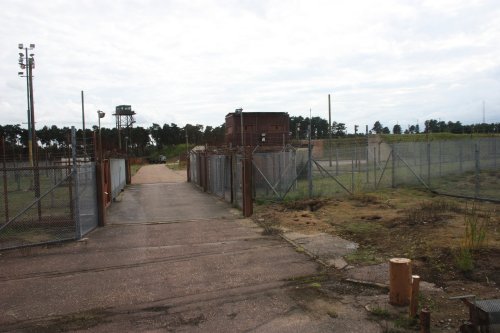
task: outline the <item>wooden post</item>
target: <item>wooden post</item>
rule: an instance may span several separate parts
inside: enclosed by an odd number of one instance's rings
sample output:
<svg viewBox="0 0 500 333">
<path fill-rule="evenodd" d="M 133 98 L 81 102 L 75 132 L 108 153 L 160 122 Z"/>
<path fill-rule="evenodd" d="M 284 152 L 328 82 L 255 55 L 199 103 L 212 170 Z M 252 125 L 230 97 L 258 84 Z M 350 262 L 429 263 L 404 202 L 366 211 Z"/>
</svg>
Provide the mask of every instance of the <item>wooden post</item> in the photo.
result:
<svg viewBox="0 0 500 333">
<path fill-rule="evenodd" d="M 430 333 L 430 321 L 431 323 L 430 313 L 429 309 L 425 308 L 421 310 L 420 315 L 420 333 Z"/>
<path fill-rule="evenodd" d="M 411 289 L 411 260 L 406 258 L 391 258 L 390 261 L 390 265 L 389 269 L 390 275 L 390 289 L 389 300 L 390 304 L 398 306 L 404 306 L 409 304 L 410 295 Z"/>
<path fill-rule="evenodd" d="M 409 316 L 411 318 L 415 318 L 417 314 L 418 306 L 419 285 L 420 280 L 420 276 L 416 275 L 412 275 L 411 295 L 410 299 Z"/>
</svg>

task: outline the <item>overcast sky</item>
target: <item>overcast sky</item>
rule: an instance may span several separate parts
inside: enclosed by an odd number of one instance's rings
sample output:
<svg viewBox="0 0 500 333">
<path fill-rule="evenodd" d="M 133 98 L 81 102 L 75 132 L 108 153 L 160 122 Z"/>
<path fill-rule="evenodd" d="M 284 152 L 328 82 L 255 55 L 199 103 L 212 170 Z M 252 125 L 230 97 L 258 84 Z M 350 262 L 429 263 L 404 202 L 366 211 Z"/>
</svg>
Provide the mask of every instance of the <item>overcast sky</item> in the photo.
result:
<svg viewBox="0 0 500 333">
<path fill-rule="evenodd" d="M 97 123 L 97 109 L 107 112 L 101 124 L 106 127 L 114 127 L 115 119 L 111 115 L 116 105 L 129 104 L 136 112 L 137 125 L 147 127 L 154 123 L 198 124 L 216 126 L 223 124 L 225 115 L 240 107 L 249 112 L 287 112 L 292 116 L 319 116 L 328 120 L 328 94 L 332 95 L 332 121 L 347 123 L 350 133 L 354 124 L 372 126 L 377 119 L 390 128 L 398 122 L 404 129 L 410 124 L 423 123 L 425 119 L 458 120 L 465 124 L 482 122 L 484 100 L 486 122 L 500 122 L 500 2 L 496 0 L 398 0 L 356 1 L 318 0 L 296 1 L 274 0 L 48 0 L 27 1 L 1 0 L 0 20 L 0 124 L 21 124 L 26 122 L 26 79 L 18 77 L 18 43 L 35 43 L 34 95 L 37 126 L 49 125 L 81 127 L 81 91 L 85 91 L 85 111 L 87 128 Z"/>
</svg>

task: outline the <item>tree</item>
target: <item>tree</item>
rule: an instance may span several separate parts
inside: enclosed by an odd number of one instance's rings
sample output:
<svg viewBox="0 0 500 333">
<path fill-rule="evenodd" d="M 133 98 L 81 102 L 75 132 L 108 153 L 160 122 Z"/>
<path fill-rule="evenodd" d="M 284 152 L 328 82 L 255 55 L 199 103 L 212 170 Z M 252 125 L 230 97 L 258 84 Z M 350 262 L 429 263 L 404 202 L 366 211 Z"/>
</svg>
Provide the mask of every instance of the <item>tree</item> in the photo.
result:
<svg viewBox="0 0 500 333">
<path fill-rule="evenodd" d="M 402 130 L 401 126 L 399 124 L 395 124 L 397 125 L 394 125 L 393 130 L 393 134 L 401 134 Z"/>
<path fill-rule="evenodd" d="M 346 125 L 343 123 L 332 122 L 332 134 L 336 136 L 345 136 L 346 134 Z"/>
<path fill-rule="evenodd" d="M 431 120 L 426 120 L 424 124 L 425 124 L 425 127 L 424 132 L 427 133 L 434 133 L 439 131 L 438 121 L 434 119 L 429 119 Z"/>
<path fill-rule="evenodd" d="M 382 134 L 390 134 L 390 131 L 388 127 L 384 127 L 382 130 Z"/>
<path fill-rule="evenodd" d="M 455 122 L 449 121 L 448 123 L 448 127 L 451 133 L 459 134 L 464 132 L 464 128 L 460 121 Z"/>
<path fill-rule="evenodd" d="M 155 142 L 157 149 L 161 149 L 163 147 L 162 138 L 162 129 L 159 124 L 153 123 L 151 127 L 149 127 L 149 132 L 151 136 Z"/>
<path fill-rule="evenodd" d="M 376 133 L 377 134 L 381 134 L 383 131 L 383 125 L 378 121 L 376 121 L 373 126 L 372 131 Z"/>
</svg>

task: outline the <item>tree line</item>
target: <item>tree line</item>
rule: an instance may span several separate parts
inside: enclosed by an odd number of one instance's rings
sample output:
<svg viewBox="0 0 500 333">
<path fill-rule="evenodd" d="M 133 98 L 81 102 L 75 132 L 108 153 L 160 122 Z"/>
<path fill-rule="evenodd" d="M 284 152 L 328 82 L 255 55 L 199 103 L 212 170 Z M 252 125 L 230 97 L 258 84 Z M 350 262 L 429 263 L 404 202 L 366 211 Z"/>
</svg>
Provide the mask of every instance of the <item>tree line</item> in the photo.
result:
<svg viewBox="0 0 500 333">
<path fill-rule="evenodd" d="M 101 128 L 101 132 L 103 149 L 107 151 L 118 151 L 120 146 L 122 152 L 126 150 L 130 154 L 140 156 L 147 156 L 153 152 L 162 150 L 166 147 L 186 143 L 190 145 L 208 145 L 215 146 L 224 144 L 225 130 L 225 124 L 216 127 L 190 124 L 180 127 L 174 123 L 161 125 L 154 123 L 149 127 L 135 127 L 121 131 L 119 137 L 117 128 Z M 418 124 L 409 125 L 404 130 L 398 123 L 392 127 L 392 134 L 439 133 L 443 132 L 459 134 L 484 133 L 500 133 L 500 123 L 485 123 L 465 125 L 460 122 L 444 121 L 430 119 L 425 121 L 423 130 Z M 289 121 L 290 139 L 308 139 L 310 125 L 312 139 L 326 139 L 330 137 L 328 121 L 320 117 L 312 117 L 292 116 Z M 43 126 L 36 130 L 37 142 L 40 149 L 46 152 L 60 153 L 70 147 L 70 127 Z M 22 151 L 28 148 L 28 130 L 18 125 L 0 125 L 0 137 L 4 138 L 6 148 Z M 348 136 L 347 129 L 345 123 L 332 121 L 332 136 L 336 138 Z M 82 129 L 77 129 L 77 138 L 81 139 L 86 138 L 87 144 L 91 144 L 98 127 L 94 126 L 90 129 L 86 129 L 84 134 Z M 377 120 L 368 132 L 379 134 L 391 134 L 391 130 Z M 365 135 L 362 128 L 355 127 L 356 135 Z"/>
<path fill-rule="evenodd" d="M 465 125 L 458 121 L 455 122 L 451 121 L 446 122 L 441 120 L 429 119 L 424 122 L 424 129 L 421 131 L 419 124 L 408 125 L 408 128 L 404 129 L 398 124 L 393 126 L 392 134 L 398 134 L 441 133 L 466 134 L 479 133 L 500 133 L 500 123 L 482 123 Z M 391 134 L 391 132 L 388 127 L 385 127 L 377 120 L 371 130 L 372 133 L 381 134 Z"/>
<path fill-rule="evenodd" d="M 216 127 L 188 124 L 182 128 L 173 123 L 161 125 L 154 123 L 149 127 L 145 128 L 140 126 L 120 130 L 120 136 L 117 128 L 111 128 L 101 127 L 100 134 L 102 141 L 102 147 L 104 151 L 127 153 L 138 156 L 147 156 L 154 152 L 165 148 L 187 142 L 190 146 L 203 144 L 214 145 L 220 145 L 224 143 L 225 128 L 224 124 Z M 43 126 L 36 131 L 38 149 L 46 153 L 52 153 L 60 155 L 71 147 L 71 127 Z M 27 153 L 29 138 L 28 129 L 15 125 L 0 125 L 0 136 L 4 141 L 6 151 L 15 151 L 23 154 Z M 96 125 L 84 131 L 80 129 L 76 130 L 77 142 L 80 148 L 85 144 L 90 150 L 95 138 L 98 134 L 99 130 Z"/>
</svg>

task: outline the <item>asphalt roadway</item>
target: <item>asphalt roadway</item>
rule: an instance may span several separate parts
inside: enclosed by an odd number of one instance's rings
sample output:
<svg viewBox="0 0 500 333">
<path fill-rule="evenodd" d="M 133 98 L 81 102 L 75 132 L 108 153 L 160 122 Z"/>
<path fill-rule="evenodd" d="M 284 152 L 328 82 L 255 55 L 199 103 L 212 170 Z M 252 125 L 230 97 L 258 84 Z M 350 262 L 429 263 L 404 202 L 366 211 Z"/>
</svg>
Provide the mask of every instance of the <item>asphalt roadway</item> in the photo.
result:
<svg viewBox="0 0 500 333">
<path fill-rule="evenodd" d="M 250 220 L 241 218 L 241 213 L 215 197 L 201 192 L 185 180 L 184 174 L 171 171 L 162 164 L 142 167 L 118 200 L 112 204 L 107 214 L 107 225 L 90 233 L 84 240 L 46 248 L 33 248 L 0 253 L 0 332 L 214 332 L 357 332 L 356 320 L 340 326 L 333 315 L 303 306 L 307 294 L 298 293 L 311 275 L 317 274 L 319 265 L 278 237 L 262 235 L 262 230 Z M 378 331 L 378 327 L 370 327 L 367 331 Z"/>
</svg>

